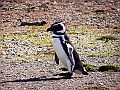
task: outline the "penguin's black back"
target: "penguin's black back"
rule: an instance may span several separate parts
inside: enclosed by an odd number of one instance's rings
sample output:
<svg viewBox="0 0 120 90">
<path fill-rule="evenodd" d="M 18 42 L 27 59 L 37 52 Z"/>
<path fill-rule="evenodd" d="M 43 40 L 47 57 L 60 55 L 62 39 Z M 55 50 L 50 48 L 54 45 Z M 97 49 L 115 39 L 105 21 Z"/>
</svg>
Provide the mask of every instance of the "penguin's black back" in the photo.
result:
<svg viewBox="0 0 120 90">
<path fill-rule="evenodd" d="M 69 38 L 65 32 L 64 38 L 65 37 L 66 42 L 70 44 L 73 48 L 74 49 L 73 52 L 73 56 L 75 61 L 75 65 L 74 70 L 78 70 L 83 71 L 83 66 L 79 57 L 79 55 L 75 49 L 73 45 L 70 41 Z M 68 54 L 67 46 L 63 44 L 62 44 L 65 51 L 68 57 L 69 57 L 69 52 Z M 62 39 L 61 38 L 61 40 L 62 40 Z"/>
</svg>

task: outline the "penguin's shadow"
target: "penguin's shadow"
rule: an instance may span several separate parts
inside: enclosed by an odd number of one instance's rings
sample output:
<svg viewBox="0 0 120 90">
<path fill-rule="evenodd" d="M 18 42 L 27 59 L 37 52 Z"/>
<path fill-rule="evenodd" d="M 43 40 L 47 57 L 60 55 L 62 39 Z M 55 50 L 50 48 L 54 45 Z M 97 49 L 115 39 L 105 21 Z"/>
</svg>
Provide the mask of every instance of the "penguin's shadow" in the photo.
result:
<svg viewBox="0 0 120 90">
<path fill-rule="evenodd" d="M 36 78 L 22 79 L 10 81 L 5 81 L 0 83 L 14 82 L 29 82 L 42 81 L 51 81 L 65 79 L 72 79 L 73 77 L 70 78 L 65 75 L 68 73 L 61 73 L 53 75 L 54 77 L 48 78 L 45 76 L 43 76 Z M 59 77 L 56 77 L 54 76 L 58 76 Z"/>
</svg>

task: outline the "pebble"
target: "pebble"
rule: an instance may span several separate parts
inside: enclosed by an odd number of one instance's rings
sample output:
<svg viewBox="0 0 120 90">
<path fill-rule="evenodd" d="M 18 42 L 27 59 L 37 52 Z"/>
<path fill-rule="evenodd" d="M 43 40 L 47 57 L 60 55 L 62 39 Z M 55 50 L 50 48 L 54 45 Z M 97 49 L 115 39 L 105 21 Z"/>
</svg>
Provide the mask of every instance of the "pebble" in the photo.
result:
<svg viewBox="0 0 120 90">
<path fill-rule="evenodd" d="M 99 86 L 104 86 L 104 84 L 102 83 L 98 83 Z"/>
<path fill-rule="evenodd" d="M 5 56 L 6 54 L 6 52 L 5 51 L 1 51 L 0 54 L 1 56 Z"/>
</svg>

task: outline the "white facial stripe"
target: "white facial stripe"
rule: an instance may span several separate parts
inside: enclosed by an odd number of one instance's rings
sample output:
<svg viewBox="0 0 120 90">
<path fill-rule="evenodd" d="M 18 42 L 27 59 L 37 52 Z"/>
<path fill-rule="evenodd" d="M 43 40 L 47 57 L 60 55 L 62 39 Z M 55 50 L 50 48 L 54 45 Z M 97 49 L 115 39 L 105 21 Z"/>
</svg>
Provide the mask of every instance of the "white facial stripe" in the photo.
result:
<svg viewBox="0 0 120 90">
<path fill-rule="evenodd" d="M 60 30 L 62 31 L 58 31 L 56 32 L 64 33 L 66 31 L 64 30 Z"/>
<path fill-rule="evenodd" d="M 65 31 L 65 27 L 63 23 L 60 23 L 63 28 L 64 32 Z"/>
</svg>

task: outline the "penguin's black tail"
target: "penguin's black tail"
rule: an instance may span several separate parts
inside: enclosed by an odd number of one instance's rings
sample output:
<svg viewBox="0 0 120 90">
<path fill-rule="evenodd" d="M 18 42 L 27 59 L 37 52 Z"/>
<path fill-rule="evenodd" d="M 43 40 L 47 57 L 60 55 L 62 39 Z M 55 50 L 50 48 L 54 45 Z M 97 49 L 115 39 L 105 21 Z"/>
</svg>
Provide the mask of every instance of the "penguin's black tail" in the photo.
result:
<svg viewBox="0 0 120 90">
<path fill-rule="evenodd" d="M 88 73 L 84 67 L 83 66 L 82 74 L 84 75 L 88 75 Z"/>
</svg>

